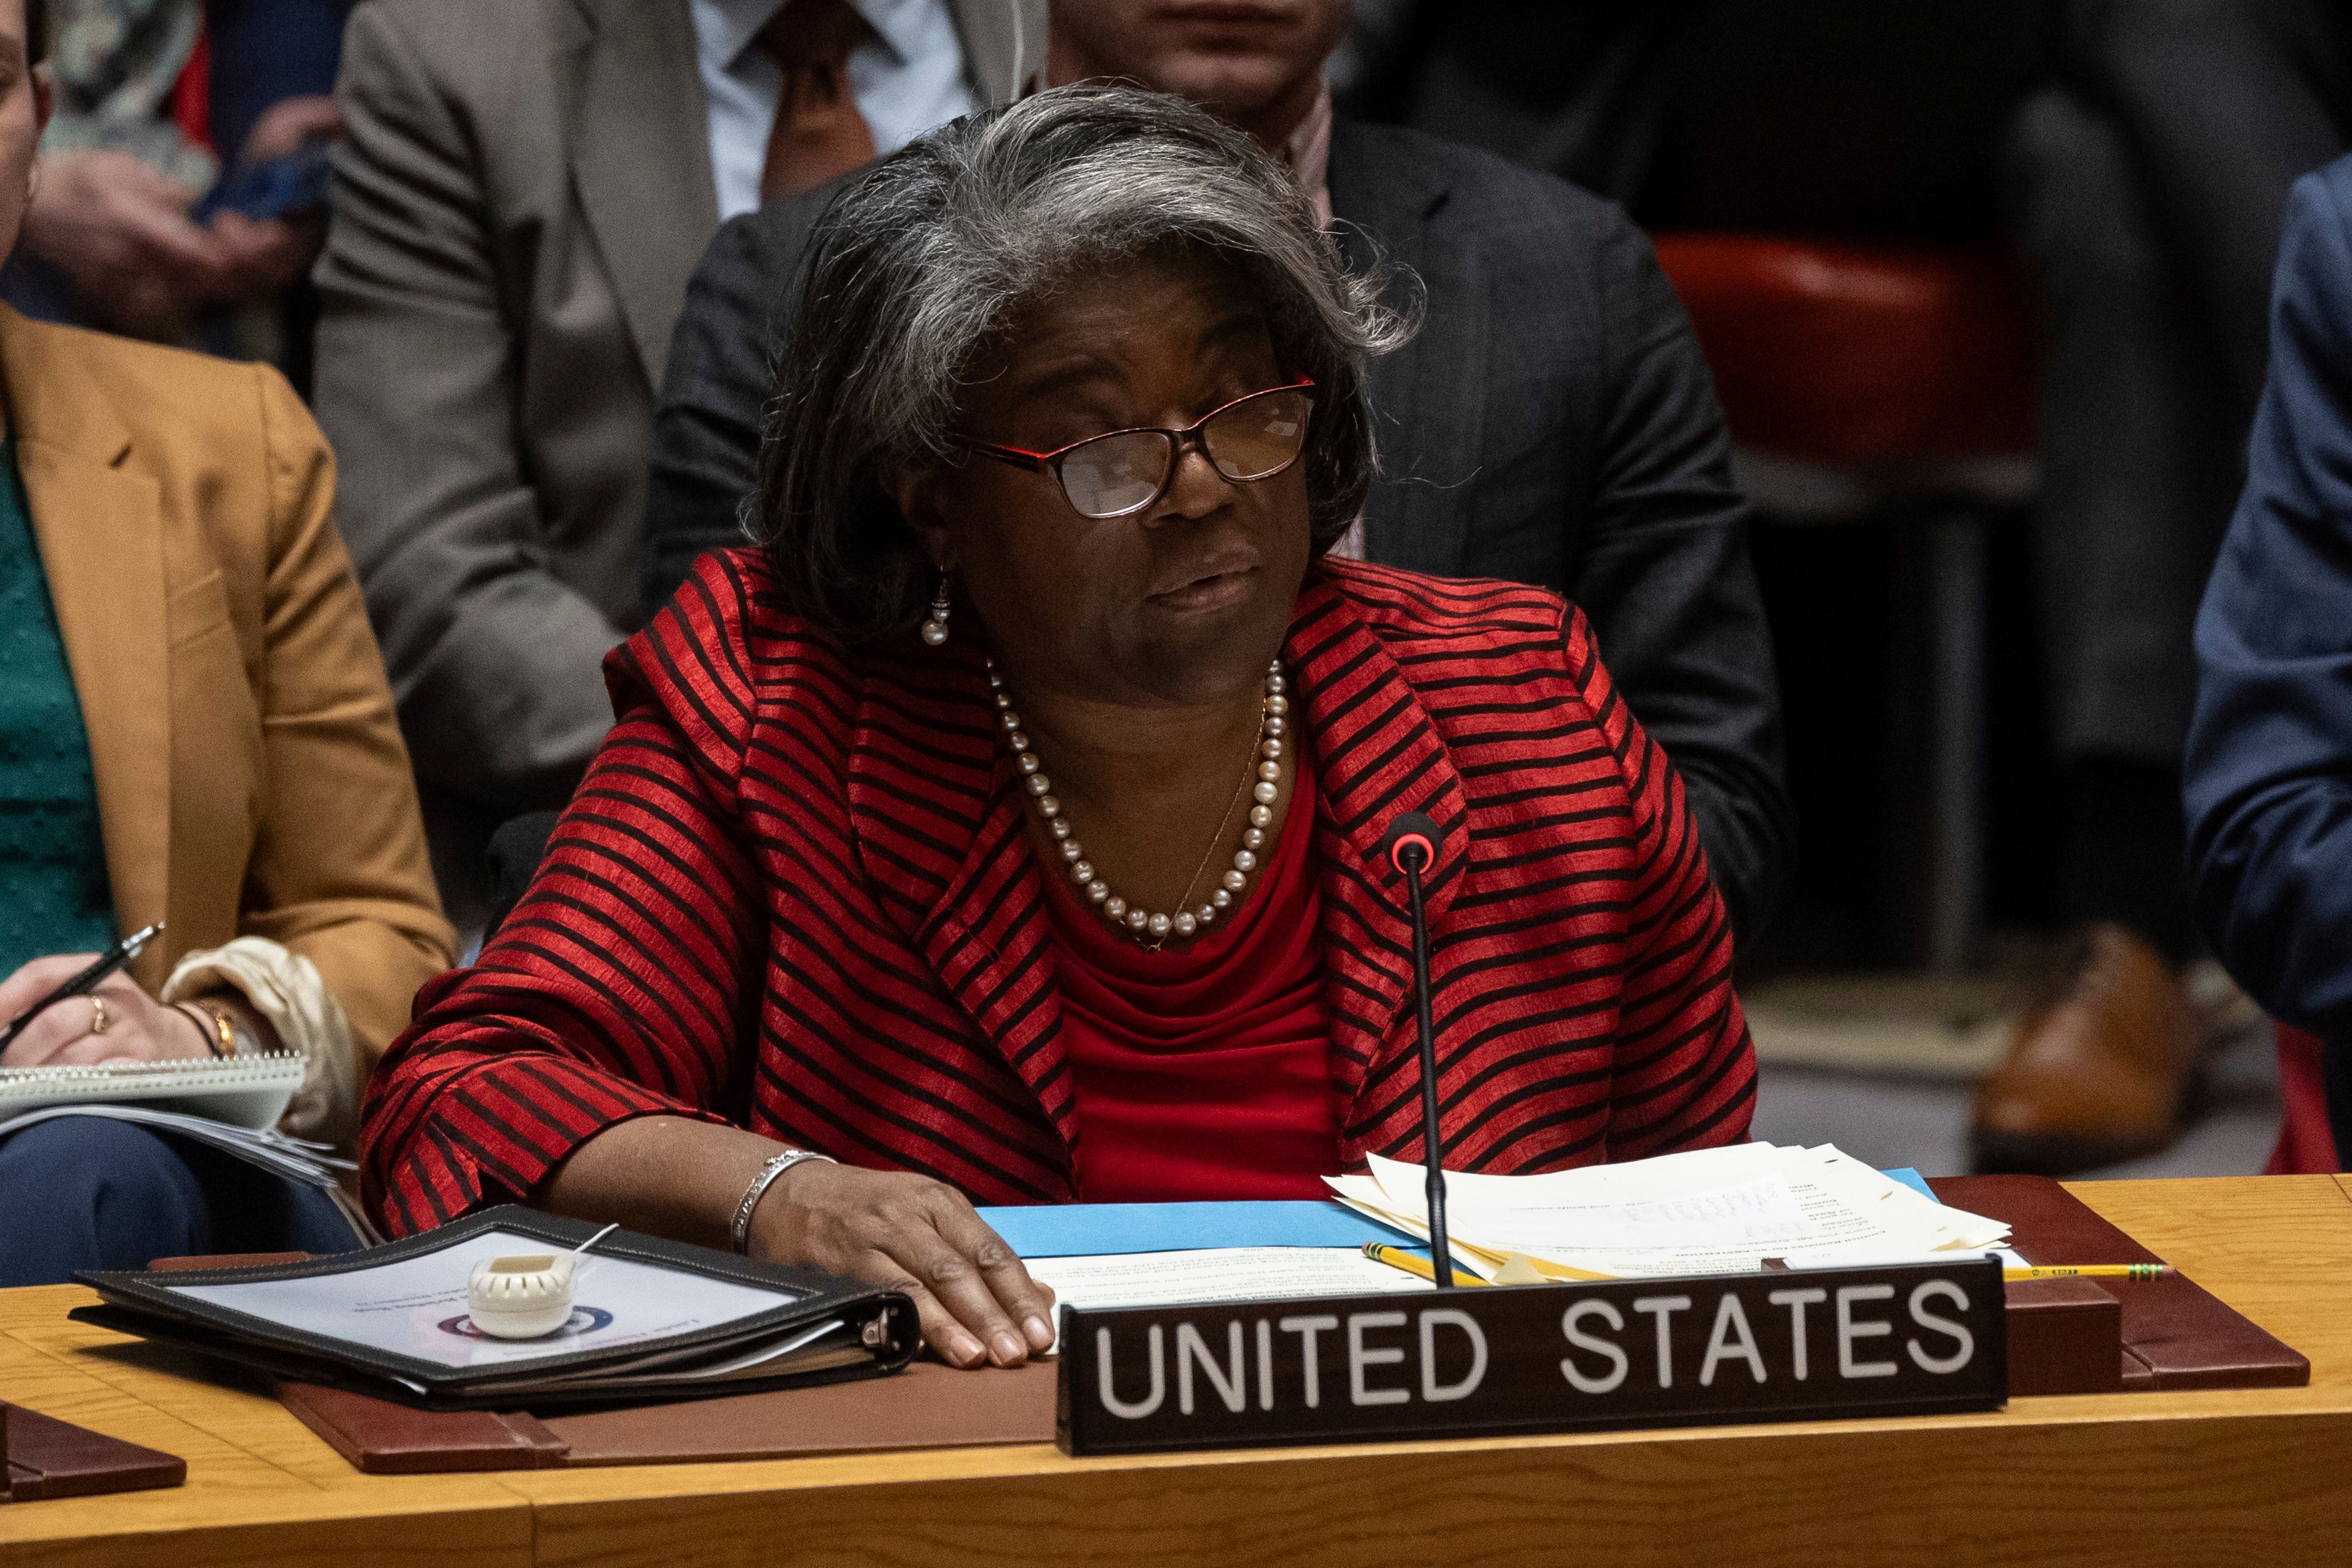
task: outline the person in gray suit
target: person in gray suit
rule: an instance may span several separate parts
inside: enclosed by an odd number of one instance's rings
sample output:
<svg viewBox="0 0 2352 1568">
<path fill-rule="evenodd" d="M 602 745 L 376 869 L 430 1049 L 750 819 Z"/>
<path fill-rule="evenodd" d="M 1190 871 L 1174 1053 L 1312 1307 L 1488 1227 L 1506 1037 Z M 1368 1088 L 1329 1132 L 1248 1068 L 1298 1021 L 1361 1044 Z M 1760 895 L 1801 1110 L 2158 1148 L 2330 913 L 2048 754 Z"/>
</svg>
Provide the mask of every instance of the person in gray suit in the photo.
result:
<svg viewBox="0 0 2352 1568">
<path fill-rule="evenodd" d="M 1515 579 L 1562 590 L 1586 611 L 1624 698 L 1679 770 L 1738 933 L 1752 937 L 1777 900 L 1792 838 L 1771 647 L 1747 547 L 1748 511 L 1732 479 L 1721 413 L 1691 328 L 1645 237 L 1618 208 L 1559 180 L 1422 133 L 1334 119 L 1320 67 L 1348 28 L 1348 0 L 1266 0 L 1248 11 L 1138 0 L 1055 0 L 1048 75 L 1055 81 L 1122 77 L 1198 101 L 1286 157 L 1358 268 L 1378 254 L 1390 261 L 1401 304 L 1417 278 L 1424 311 L 1419 337 L 1368 369 L 1383 472 L 1341 552 L 1438 574 Z M 656 417 L 646 502 L 641 605 L 656 608 L 704 550 L 744 542 L 737 520 L 752 482 L 779 321 L 792 319 L 800 258 L 824 193 L 768 205 L 722 226 L 689 284 Z"/>
<path fill-rule="evenodd" d="M 337 95 L 346 127 L 320 287 L 315 409 L 341 459 L 339 521 L 361 576 L 423 792 L 445 899 L 461 929 L 478 924 L 488 892 L 482 847 L 499 819 L 562 803 L 611 721 L 600 660 L 638 621 L 635 571 L 652 400 L 688 279 L 720 219 L 902 142 L 955 114 L 1014 97 L 1043 68 L 1044 0 L 366 0 L 350 22 Z"/>
</svg>

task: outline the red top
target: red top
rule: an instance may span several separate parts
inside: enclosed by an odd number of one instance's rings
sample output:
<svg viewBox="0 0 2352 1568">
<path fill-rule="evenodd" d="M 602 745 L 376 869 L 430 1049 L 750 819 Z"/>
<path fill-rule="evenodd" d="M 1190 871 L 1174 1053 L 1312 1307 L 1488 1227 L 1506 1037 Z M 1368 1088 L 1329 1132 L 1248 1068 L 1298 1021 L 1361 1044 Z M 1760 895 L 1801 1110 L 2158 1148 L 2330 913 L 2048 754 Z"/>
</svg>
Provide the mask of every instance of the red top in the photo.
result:
<svg viewBox="0 0 2352 1568">
<path fill-rule="evenodd" d="M 1234 918 L 1182 951 L 1150 952 L 1111 930 L 1065 876 L 1048 878 L 1064 1046 L 1073 1072 L 1078 1126 L 1078 1196 L 1087 1202 L 1311 1198 L 1326 1195 L 1321 1177 L 1339 1171 L 1339 1130 L 1322 993 L 1321 911 L 1313 845 L 1313 778 L 1302 771 L 1276 849 Z"/>
<path fill-rule="evenodd" d="M 529 1201 L 575 1147 L 627 1117 L 662 1113 L 731 1122 L 865 1166 L 925 1173 L 987 1205 L 1069 1201 L 1078 1194 L 1079 1116 L 1048 893 L 987 688 L 985 648 L 963 627 L 940 648 L 906 636 L 853 647 L 793 616 L 761 554 L 751 549 L 706 553 L 678 595 L 605 666 L 620 720 L 562 816 L 530 891 L 473 965 L 426 984 L 411 1026 L 369 1079 L 364 1144 L 368 1195 L 393 1232 L 408 1235 L 486 1204 Z M 1618 697 L 1581 615 L 1551 593 L 1514 584 L 1443 580 L 1359 563 L 1327 560 L 1302 590 L 1284 651 L 1294 732 L 1313 748 L 1311 832 L 1328 1067 L 1343 1160 L 1422 1158 L 1410 916 L 1381 835 L 1401 811 L 1425 811 L 1443 829 L 1426 885 L 1448 1164 L 1505 1174 L 1740 1142 L 1753 1105 L 1753 1057 L 1730 980 L 1731 938 L 1675 772 Z"/>
</svg>

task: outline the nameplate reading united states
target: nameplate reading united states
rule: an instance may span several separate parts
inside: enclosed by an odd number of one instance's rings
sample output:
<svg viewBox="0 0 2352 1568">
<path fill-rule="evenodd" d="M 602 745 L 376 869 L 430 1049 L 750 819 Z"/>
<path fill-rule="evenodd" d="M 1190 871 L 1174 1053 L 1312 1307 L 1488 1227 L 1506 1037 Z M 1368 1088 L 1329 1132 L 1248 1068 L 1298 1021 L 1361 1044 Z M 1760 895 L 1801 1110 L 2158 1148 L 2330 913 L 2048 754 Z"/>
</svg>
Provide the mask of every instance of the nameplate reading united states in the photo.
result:
<svg viewBox="0 0 2352 1568">
<path fill-rule="evenodd" d="M 1582 1429 L 1987 1411 L 2006 1401 L 2005 1292 L 1999 1261 L 1975 1256 L 1948 1263 L 1322 1298 L 1064 1311 L 1057 1440 L 1072 1455 L 1540 1433 Z"/>
</svg>

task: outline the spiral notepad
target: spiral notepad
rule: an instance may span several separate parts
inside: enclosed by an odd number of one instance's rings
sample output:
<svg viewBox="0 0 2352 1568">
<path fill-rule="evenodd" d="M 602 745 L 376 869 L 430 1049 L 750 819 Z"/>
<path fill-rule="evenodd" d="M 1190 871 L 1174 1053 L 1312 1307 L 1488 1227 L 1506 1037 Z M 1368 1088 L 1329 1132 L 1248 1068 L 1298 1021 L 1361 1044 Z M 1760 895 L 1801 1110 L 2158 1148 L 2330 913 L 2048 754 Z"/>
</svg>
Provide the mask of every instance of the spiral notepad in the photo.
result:
<svg viewBox="0 0 2352 1568">
<path fill-rule="evenodd" d="M 304 1058 L 297 1052 L 279 1052 L 221 1059 L 206 1058 L 151 1062 L 131 1060 L 0 1069 L 0 1125 L 29 1112 L 71 1106 L 135 1105 L 153 1110 L 173 1111 L 254 1130 L 272 1128 L 304 1079 Z"/>
</svg>

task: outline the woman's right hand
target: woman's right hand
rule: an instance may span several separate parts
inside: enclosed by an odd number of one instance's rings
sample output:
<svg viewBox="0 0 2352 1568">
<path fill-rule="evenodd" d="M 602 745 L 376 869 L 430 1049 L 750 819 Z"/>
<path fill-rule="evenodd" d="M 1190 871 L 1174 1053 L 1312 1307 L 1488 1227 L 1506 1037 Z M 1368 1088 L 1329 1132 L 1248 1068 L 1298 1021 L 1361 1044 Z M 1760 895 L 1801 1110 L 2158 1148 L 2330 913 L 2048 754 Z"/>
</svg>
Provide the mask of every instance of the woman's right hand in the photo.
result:
<svg viewBox="0 0 2352 1568">
<path fill-rule="evenodd" d="M 93 994 L 67 997 L 25 1020 L 23 1030 L 0 1056 L 0 1068 L 79 1065 L 119 1059 L 160 1060 L 209 1056 L 205 1029 L 184 1012 L 151 999 L 128 974 L 117 972 L 100 984 Z M 0 984 L 0 1027 L 15 1020 L 50 992 L 99 959 L 98 952 L 54 954 L 28 962 Z"/>
<path fill-rule="evenodd" d="M 772 1261 L 808 1268 L 902 1291 L 914 1300 L 927 1342 L 950 1364 L 1016 1366 L 1053 1345 L 1053 1292 L 1031 1279 L 1020 1258 L 979 1216 L 966 1196 L 946 1184 L 910 1173 L 877 1171 L 806 1160 L 788 1169 L 773 1182 L 753 1213 L 750 1236 L 754 1255 Z"/>
</svg>

